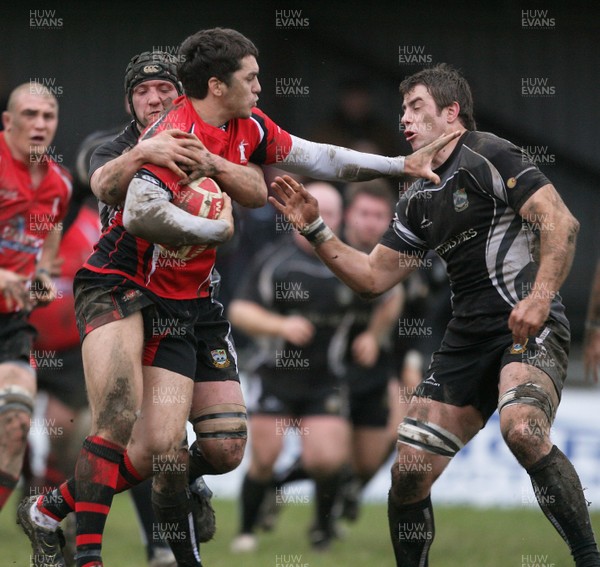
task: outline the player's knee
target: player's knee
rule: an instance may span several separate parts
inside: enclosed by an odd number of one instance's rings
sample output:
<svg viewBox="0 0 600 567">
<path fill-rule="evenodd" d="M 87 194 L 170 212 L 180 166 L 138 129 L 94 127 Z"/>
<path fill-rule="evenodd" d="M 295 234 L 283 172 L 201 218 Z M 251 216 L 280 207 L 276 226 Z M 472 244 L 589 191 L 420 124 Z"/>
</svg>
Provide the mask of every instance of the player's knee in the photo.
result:
<svg viewBox="0 0 600 567">
<path fill-rule="evenodd" d="M 240 404 L 226 403 L 205 408 L 191 419 L 203 457 L 220 473 L 225 473 L 234 470 L 241 462 L 243 457 L 247 439 L 247 418 L 245 406 Z"/>
<path fill-rule="evenodd" d="M 302 455 L 302 462 L 303 466 L 309 475 L 314 478 L 322 478 L 331 476 L 339 472 L 346 463 L 346 460 L 340 459 L 335 459 L 327 458 L 323 455 Z"/>
<path fill-rule="evenodd" d="M 221 439 L 216 442 L 210 442 L 206 440 L 199 440 L 199 445 L 204 458 L 214 469 L 214 474 L 223 474 L 235 470 L 241 463 L 243 459 L 246 443 L 246 439 L 238 438 L 234 439 Z"/>
<path fill-rule="evenodd" d="M 31 425 L 31 417 L 33 412 L 34 400 L 30 392 L 23 388 L 16 386 L 8 386 L 0 390 L 0 434 L 3 438 L 2 443 L 4 447 L 4 451 L 11 456 L 15 456 L 21 454 L 26 446 L 27 438 Z"/>
<path fill-rule="evenodd" d="M 520 418 L 502 419 L 501 431 L 506 444 L 517 459 L 524 466 L 528 466 L 539 459 L 546 451 L 547 447 L 550 443 L 549 428 L 550 427 L 545 417 L 540 417 L 539 413 L 529 415 L 523 414 Z"/>
<path fill-rule="evenodd" d="M 532 383 L 517 386 L 504 393 L 499 402 L 500 422 L 501 432 L 506 443 L 521 464 L 528 464 L 537 459 L 550 442 L 550 427 L 554 416 L 555 408 L 550 396 L 540 387 Z M 519 411 L 508 412 L 504 409 L 511 406 Z"/>
</svg>

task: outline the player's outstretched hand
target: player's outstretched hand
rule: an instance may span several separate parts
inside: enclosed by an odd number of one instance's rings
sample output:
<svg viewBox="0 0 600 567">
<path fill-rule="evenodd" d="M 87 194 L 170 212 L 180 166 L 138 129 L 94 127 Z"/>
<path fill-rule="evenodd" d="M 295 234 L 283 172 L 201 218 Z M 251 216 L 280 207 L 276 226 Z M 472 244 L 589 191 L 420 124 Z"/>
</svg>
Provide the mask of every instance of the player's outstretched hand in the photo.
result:
<svg viewBox="0 0 600 567">
<path fill-rule="evenodd" d="M 302 184 L 287 175 L 281 177 L 277 176 L 271 184 L 271 188 L 275 196 L 270 196 L 268 199 L 277 211 L 284 215 L 285 219 L 293 225 L 297 230 L 301 230 L 305 228 L 320 216 L 318 202 L 310 193 L 305 190 Z"/>
<path fill-rule="evenodd" d="M 409 155 L 405 159 L 404 170 L 406 175 L 409 176 L 428 179 L 437 185 L 441 182 L 439 176 L 432 171 L 432 161 L 439 150 L 462 134 L 458 131 L 449 134 L 445 134 L 426 146 Z"/>
</svg>

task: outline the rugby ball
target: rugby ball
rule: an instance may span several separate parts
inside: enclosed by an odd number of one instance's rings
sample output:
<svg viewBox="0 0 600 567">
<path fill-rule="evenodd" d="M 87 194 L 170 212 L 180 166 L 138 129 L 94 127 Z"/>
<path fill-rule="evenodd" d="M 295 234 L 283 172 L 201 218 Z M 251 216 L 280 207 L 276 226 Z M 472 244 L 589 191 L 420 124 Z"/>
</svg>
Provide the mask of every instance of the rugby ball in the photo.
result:
<svg viewBox="0 0 600 567">
<path fill-rule="evenodd" d="M 177 193 L 173 196 L 171 203 L 192 215 L 213 220 L 219 218 L 224 202 L 222 192 L 218 184 L 212 178 L 206 177 L 202 177 L 193 181 L 189 184 L 181 187 Z M 183 246 L 178 248 L 169 246 L 161 245 L 161 256 L 165 258 L 171 258 L 181 260 L 191 259 L 205 250 L 208 246 L 198 245 Z"/>
<path fill-rule="evenodd" d="M 212 178 L 206 177 L 202 177 L 193 181 L 189 185 L 183 186 L 173 198 L 172 203 L 180 208 L 193 215 L 210 219 L 217 219 L 221 211 L 223 204 L 223 198 L 221 190 L 217 183 Z"/>
</svg>

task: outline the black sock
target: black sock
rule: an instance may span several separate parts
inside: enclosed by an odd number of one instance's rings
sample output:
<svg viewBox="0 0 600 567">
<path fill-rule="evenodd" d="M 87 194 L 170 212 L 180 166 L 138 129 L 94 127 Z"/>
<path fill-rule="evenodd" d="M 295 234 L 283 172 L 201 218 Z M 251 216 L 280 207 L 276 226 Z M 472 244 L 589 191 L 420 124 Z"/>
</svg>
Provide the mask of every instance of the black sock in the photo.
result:
<svg viewBox="0 0 600 567">
<path fill-rule="evenodd" d="M 187 486 L 175 492 L 160 493 L 152 488 L 152 505 L 158 524 L 153 527 L 155 537 L 163 537 L 170 546 L 180 567 L 202 567 L 195 531 L 189 527 L 194 525 L 189 488 Z"/>
<path fill-rule="evenodd" d="M 241 527 L 240 533 L 253 533 L 257 520 L 262 502 L 263 502 L 266 492 L 273 482 L 270 480 L 264 481 L 260 481 L 252 479 L 246 474 L 243 481 L 241 499 L 242 508 Z"/>
<path fill-rule="evenodd" d="M 315 485 L 317 521 L 316 527 L 329 534 L 333 533 L 333 524 L 334 518 L 332 512 L 335 503 L 341 487 L 341 473 L 335 473 L 335 474 L 315 480 Z"/>
<path fill-rule="evenodd" d="M 577 567 L 600 567 L 600 557 L 592 529 L 587 505 L 579 478 L 572 464 L 567 457 L 554 445 L 549 454 L 541 459 L 527 470 L 530 476 L 536 497 L 543 512 L 569 546 Z"/>
<path fill-rule="evenodd" d="M 169 546 L 167 541 L 160 537 L 156 530 L 156 525 L 158 521 L 155 516 L 152 504 L 151 494 L 152 492 L 152 479 L 146 479 L 145 481 L 132 487 L 130 492 L 138 518 L 140 524 L 143 532 L 148 560 L 153 557 L 155 548 L 160 547 L 168 548 Z"/>
<path fill-rule="evenodd" d="M 287 483 L 288 483 L 300 480 L 305 480 L 310 478 L 309 474 L 307 473 L 302 464 L 301 457 L 298 457 L 288 468 L 275 475 L 274 476 L 274 483 L 276 487 L 280 487 Z"/>
<path fill-rule="evenodd" d="M 428 555 L 435 533 L 433 511 L 430 496 L 419 502 L 407 505 L 398 505 L 394 503 L 390 492 L 388 499 L 388 518 L 390 533 L 396 561 L 397 567 L 428 567 Z"/>
</svg>

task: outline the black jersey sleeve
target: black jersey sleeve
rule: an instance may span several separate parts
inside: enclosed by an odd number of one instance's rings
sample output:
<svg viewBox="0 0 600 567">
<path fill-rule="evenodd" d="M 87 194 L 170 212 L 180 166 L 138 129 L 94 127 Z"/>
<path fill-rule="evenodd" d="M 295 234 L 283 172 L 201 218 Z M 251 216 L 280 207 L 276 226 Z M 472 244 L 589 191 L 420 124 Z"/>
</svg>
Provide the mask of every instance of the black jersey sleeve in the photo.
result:
<svg viewBox="0 0 600 567">
<path fill-rule="evenodd" d="M 486 175 L 491 175 L 489 179 L 481 185 L 483 189 L 507 204 L 517 213 L 528 198 L 540 188 L 550 183 L 548 179 L 531 160 L 525 151 L 514 144 L 506 140 L 491 134 L 477 132 L 470 135 L 465 145 L 474 151 L 478 152 L 490 165 Z"/>
<path fill-rule="evenodd" d="M 99 145 L 93 152 L 90 159 L 89 173 L 88 178 L 90 180 L 94 172 L 102 166 L 130 150 L 136 144 L 139 135 L 135 123 L 131 123 L 115 137 Z"/>
</svg>

